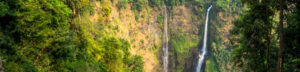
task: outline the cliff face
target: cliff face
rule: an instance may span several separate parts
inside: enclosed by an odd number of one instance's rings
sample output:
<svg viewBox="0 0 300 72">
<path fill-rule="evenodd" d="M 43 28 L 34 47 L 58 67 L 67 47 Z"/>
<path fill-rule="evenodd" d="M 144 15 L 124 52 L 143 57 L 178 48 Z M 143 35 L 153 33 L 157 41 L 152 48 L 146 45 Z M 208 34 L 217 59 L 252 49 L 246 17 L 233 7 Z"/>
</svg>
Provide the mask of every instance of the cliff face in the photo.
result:
<svg viewBox="0 0 300 72">
<path fill-rule="evenodd" d="M 112 28 L 108 28 L 107 32 L 111 35 L 126 39 L 130 42 L 131 46 L 130 48 L 130 52 L 135 55 L 139 55 L 143 57 L 144 65 L 144 70 L 147 72 L 162 71 L 162 48 L 163 16 L 163 9 L 159 7 L 151 7 L 147 5 L 145 8 L 140 11 L 131 10 L 132 4 L 126 4 L 124 8 L 117 8 L 118 0 L 110 3 L 106 3 L 111 9 L 111 15 L 107 18 L 108 22 L 107 24 L 111 25 L 112 27 L 116 27 L 119 29 L 115 30 Z M 205 11 L 205 7 L 200 7 L 187 4 L 172 6 L 168 6 L 168 14 L 169 46 L 169 67 L 170 71 L 193 71 L 194 63 L 198 57 L 199 49 L 203 34 L 204 26 L 204 21 Z M 219 11 L 214 10 L 213 16 L 218 16 L 212 18 L 219 18 L 224 19 L 222 12 L 216 13 Z M 210 29 L 219 29 L 219 24 L 217 24 L 216 19 L 212 20 L 212 24 L 216 24 L 210 26 L 216 26 Z M 95 9 L 101 8 L 101 5 L 98 3 L 96 3 Z M 96 14 L 91 16 L 91 20 L 97 16 L 97 12 Z M 230 29 L 222 30 L 226 32 L 227 36 Z M 227 22 L 225 27 L 232 26 Z M 94 23 L 97 23 L 97 18 Z M 213 33 L 212 36 L 216 36 Z M 211 31 L 217 31 L 213 30 Z M 210 38 L 213 39 L 213 37 Z"/>
<path fill-rule="evenodd" d="M 205 20 L 201 20 L 201 15 L 196 14 L 196 13 L 194 10 L 194 8 L 187 5 L 181 5 L 179 6 L 175 6 L 171 11 L 169 18 L 170 18 L 169 23 L 170 33 L 170 51 L 170 68 L 171 72 L 180 71 L 188 71 L 188 72 L 192 71 L 193 63 L 193 59 L 195 59 L 199 56 L 195 55 L 199 52 L 198 48 L 198 43 L 200 42 L 202 35 L 203 34 L 199 34 L 199 32 L 202 27 L 202 25 L 205 23 L 201 23 Z"/>
<path fill-rule="evenodd" d="M 158 58 L 161 57 L 158 55 L 158 51 L 160 51 L 162 31 L 160 27 L 161 23 L 160 25 L 157 21 L 157 17 L 163 12 L 160 9 L 147 7 L 147 10 L 145 9 L 141 10 L 143 11 L 138 12 L 131 10 L 131 5 L 126 3 L 126 7 L 120 10 L 117 6 L 118 1 L 110 2 L 110 1 L 106 3 L 104 4 L 106 4 L 110 7 L 111 11 L 110 17 L 106 18 L 109 21 L 106 23 L 115 28 L 107 28 L 106 30 L 108 35 L 115 36 L 124 39 L 128 40 L 131 46 L 130 47 L 129 51 L 134 55 L 139 55 L 143 57 L 144 66 L 144 70 L 147 72 L 152 72 L 158 70 L 156 69 L 160 69 L 159 64 L 160 66 Z M 95 14 L 90 16 L 90 19 L 95 23 L 97 23 L 98 17 L 96 12 Z M 95 5 L 94 9 L 100 9 L 102 8 L 100 2 L 96 2 Z M 98 12 L 101 13 L 101 11 Z M 118 29 L 113 29 L 116 28 Z"/>
<path fill-rule="evenodd" d="M 114 36 L 125 39 L 129 41 L 131 45 L 130 50 L 131 54 L 143 56 L 144 66 L 144 70 L 147 72 L 162 71 L 162 62 L 161 58 L 162 52 L 162 32 L 163 28 L 162 24 L 163 18 L 163 9 L 158 7 L 153 7 L 147 6 L 142 10 L 138 12 L 133 10 L 131 4 L 125 4 L 126 7 L 121 9 L 117 7 L 118 1 L 110 2 L 105 3 L 111 8 L 111 15 L 107 18 L 108 22 L 107 24 L 111 25 L 113 27 L 118 27 L 117 31 L 112 28 L 106 29 L 108 34 Z M 170 60 L 169 65 L 171 71 L 181 71 L 184 69 L 190 69 L 192 63 L 191 59 L 192 50 L 193 51 L 197 50 L 197 46 L 199 41 L 200 40 L 198 36 L 200 25 L 202 24 L 199 16 L 194 13 L 191 7 L 188 7 L 184 5 L 180 5 L 178 6 L 168 7 L 169 13 L 168 17 L 169 37 L 170 42 L 168 43 L 172 46 L 169 47 L 170 51 L 169 52 Z M 96 13 L 90 16 L 90 20 L 96 24 L 98 19 L 97 15 L 101 15 Z M 94 8 L 96 10 L 102 8 L 100 2 L 96 2 Z M 97 13 L 101 13 L 100 11 Z"/>
<path fill-rule="evenodd" d="M 162 45 L 163 19 L 163 7 L 152 7 L 149 5 L 145 5 L 142 9 L 138 11 L 133 9 L 133 3 L 127 3 L 121 8 L 118 6 L 120 2 L 117 0 L 115 1 L 107 1 L 101 2 L 95 1 L 93 8 L 96 12 L 88 17 L 92 21 L 90 22 L 97 24 L 101 19 L 105 21 L 105 25 L 109 27 L 105 29 L 105 34 L 109 36 L 113 36 L 124 39 L 128 40 L 131 45 L 129 51 L 134 55 L 139 55 L 143 57 L 144 67 L 143 67 L 146 72 L 162 71 Z M 193 71 L 195 62 L 198 58 L 199 48 L 201 45 L 204 28 L 205 8 L 205 6 L 197 6 L 188 3 L 180 5 L 172 6 L 168 6 L 168 19 L 169 49 L 169 71 Z M 222 48 L 228 48 L 228 41 L 229 32 L 231 28 L 233 21 L 238 18 L 238 14 L 231 14 L 235 11 L 231 11 L 217 10 L 221 7 L 216 6 L 212 11 L 212 14 L 210 22 L 210 29 L 213 29 L 209 32 L 210 34 L 209 45 L 215 45 L 210 43 L 216 43 L 221 46 L 216 47 L 210 46 L 208 47 L 213 47 L 213 49 L 209 49 L 211 53 L 208 55 L 215 58 L 221 53 L 215 53 L 225 51 L 225 49 L 219 50 Z M 112 10 L 108 17 L 101 18 L 103 6 L 104 5 L 108 6 Z M 222 68 L 222 70 L 227 70 L 226 66 L 232 66 L 227 63 L 224 65 L 215 65 L 214 67 L 218 68 Z M 207 63 L 213 63 L 218 64 L 222 58 L 217 58 L 218 60 L 213 61 Z M 221 36 L 222 40 L 215 39 L 220 38 Z"/>
</svg>

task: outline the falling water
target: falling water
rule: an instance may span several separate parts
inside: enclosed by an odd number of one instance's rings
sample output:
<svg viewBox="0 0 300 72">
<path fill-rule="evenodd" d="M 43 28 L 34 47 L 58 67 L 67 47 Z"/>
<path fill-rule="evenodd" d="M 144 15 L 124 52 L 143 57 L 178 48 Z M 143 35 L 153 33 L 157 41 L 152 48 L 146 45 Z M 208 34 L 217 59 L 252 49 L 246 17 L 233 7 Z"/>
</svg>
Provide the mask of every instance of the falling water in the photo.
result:
<svg viewBox="0 0 300 72">
<path fill-rule="evenodd" d="M 165 5 L 164 7 L 164 11 L 165 9 L 164 14 L 164 26 L 163 41 L 163 62 L 164 72 L 168 72 L 168 38 L 167 27 L 168 29 L 167 20 L 167 9 Z"/>
<path fill-rule="evenodd" d="M 209 12 L 212 7 L 212 5 L 210 5 L 210 6 L 207 10 L 206 16 L 205 27 L 204 37 L 203 40 L 204 38 L 203 42 L 203 46 L 201 51 L 200 52 L 199 56 L 198 63 L 197 67 L 196 72 L 200 72 L 203 70 L 201 69 L 204 62 L 204 59 L 206 58 L 204 58 L 207 52 L 207 45 L 206 47 L 207 43 L 207 32 L 208 22 L 209 16 Z"/>
</svg>

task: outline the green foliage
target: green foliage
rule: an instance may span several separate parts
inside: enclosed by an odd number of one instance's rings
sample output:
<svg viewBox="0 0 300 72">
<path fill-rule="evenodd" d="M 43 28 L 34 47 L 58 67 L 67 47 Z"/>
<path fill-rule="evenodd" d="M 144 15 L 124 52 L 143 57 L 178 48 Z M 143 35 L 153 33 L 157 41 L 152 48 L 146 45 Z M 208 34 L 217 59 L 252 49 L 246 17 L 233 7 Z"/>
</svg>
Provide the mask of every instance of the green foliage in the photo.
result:
<svg viewBox="0 0 300 72">
<path fill-rule="evenodd" d="M 276 2 L 272 3 L 269 1 L 258 2 L 260 1 L 243 0 L 244 4 L 247 4 L 248 9 L 241 19 L 234 24 L 235 25 L 231 33 L 236 35 L 232 38 L 232 39 L 234 50 L 233 52 L 234 56 L 233 60 L 238 66 L 243 67 L 243 70 L 248 71 L 275 71 L 277 63 L 277 60 L 276 55 L 277 57 L 278 40 L 276 36 L 272 31 L 277 29 L 273 25 L 277 23 L 273 21 L 276 18 L 273 18 L 276 11 L 272 9 L 275 9 L 275 7 L 270 7 L 273 5 L 271 4 L 276 4 Z"/>
<path fill-rule="evenodd" d="M 20 72 L 24 70 L 16 63 L 14 62 L 8 62 L 7 64 L 6 62 L 5 70 L 9 72 Z"/>
<path fill-rule="evenodd" d="M 8 3 L 2 2 L 0 2 L 0 6 L 1 10 L 0 11 L 0 15 L 1 17 L 8 13 L 9 13 L 9 8 L 7 4 Z"/>
<path fill-rule="evenodd" d="M 159 7 L 160 8 L 162 6 L 163 2 L 163 0 L 149 0 L 149 5 L 152 7 Z"/>
<path fill-rule="evenodd" d="M 221 71 L 233 71 L 235 70 L 230 67 L 232 67 L 231 60 L 232 55 L 230 50 L 228 46 L 228 48 L 224 48 L 222 45 L 222 40 L 218 37 L 216 37 L 212 43 L 211 46 L 212 44 L 211 48 L 212 52 L 211 55 L 212 53 L 211 57 L 212 55 L 215 59 L 215 61 L 210 61 L 212 62 L 216 62 L 218 66 L 218 69 Z"/>
<path fill-rule="evenodd" d="M 143 44 L 144 42 L 144 40 L 139 40 L 141 41 L 139 42 Z"/>
<path fill-rule="evenodd" d="M 173 7 L 174 6 L 181 5 L 185 3 L 185 0 L 167 0 L 166 3 L 167 5 Z"/>
<path fill-rule="evenodd" d="M 156 20 L 159 24 L 163 24 L 164 18 L 164 14 L 160 14 L 157 18 L 157 20 Z"/>
<path fill-rule="evenodd" d="M 174 38 L 170 39 L 170 43 L 172 46 L 173 47 L 174 47 L 176 53 L 180 53 L 178 54 L 184 53 L 188 53 L 189 52 L 189 48 L 190 48 L 197 45 L 197 41 L 194 40 L 195 37 L 189 38 L 190 37 L 189 34 L 178 34 L 171 37 L 175 37 Z"/>
<path fill-rule="evenodd" d="M 180 32 L 174 33 L 176 32 L 171 32 L 171 37 L 169 42 L 170 46 L 169 48 L 172 48 L 172 50 L 173 51 L 169 52 L 170 56 L 170 63 L 173 64 L 169 66 L 171 67 L 175 67 L 173 68 L 175 69 L 170 71 L 179 72 L 184 71 L 185 66 L 187 63 L 187 59 L 191 57 L 192 52 L 192 48 L 197 46 L 198 44 L 198 40 L 199 40 L 197 36 L 191 34 Z"/>
<path fill-rule="evenodd" d="M 132 3 L 131 10 L 137 10 L 139 12 L 146 8 L 148 4 L 148 0 L 134 0 Z"/>
<path fill-rule="evenodd" d="M 299 9 L 300 5 L 300 1 L 286 1 L 287 4 L 282 7 L 284 7 L 290 5 L 297 5 L 294 7 L 288 7 L 288 8 L 284 10 L 287 11 L 284 16 L 284 20 L 286 20 L 287 24 L 286 22 L 287 27 L 284 27 L 283 32 L 283 41 L 284 45 L 283 50 L 283 67 L 282 71 L 285 72 L 295 72 L 300 71 L 300 67 L 299 69 L 300 63 L 300 56 L 299 52 L 300 48 L 300 31 L 299 33 L 300 27 L 300 20 L 299 15 L 300 17 L 300 11 Z"/>
<path fill-rule="evenodd" d="M 217 64 L 215 60 L 214 61 L 214 56 L 209 56 L 207 60 L 204 62 L 206 63 L 205 66 L 206 64 L 205 68 L 205 72 L 220 72 Z"/>
<path fill-rule="evenodd" d="M 39 68 L 43 68 L 45 70 L 49 70 L 49 68 L 45 66 L 51 63 L 49 56 L 51 56 L 51 53 L 58 49 L 58 47 L 52 46 L 58 43 L 65 42 L 68 37 L 67 32 L 68 34 L 70 15 L 71 17 L 71 11 L 63 2 L 54 0 L 56 1 L 10 1 L 16 3 L 12 4 L 8 4 L 8 8 L 12 7 L 16 5 L 20 5 L 20 7 L 9 9 L 14 12 L 12 14 L 1 17 L 1 19 L 9 18 L 8 22 L 4 26 L 5 21 L 1 21 L 1 29 L 5 34 L 1 35 L 10 39 L 0 39 L 7 42 L 1 42 L 1 50 L 3 50 L 2 54 L 10 56 L 14 56 L 5 58 L 9 64 L 21 63 L 24 67 L 23 66 L 24 71 L 33 69 L 38 68 L 38 70 L 43 70 Z M 7 41 L 11 39 L 15 40 L 17 41 Z M 12 51 L 10 55 L 6 53 Z M 23 70 L 21 65 L 19 69 Z M 30 63 L 25 63 L 21 61 L 29 62 Z M 16 36 L 9 36 L 11 35 L 18 35 Z M 46 49 L 49 52 L 45 52 Z M 14 61 L 20 59 L 19 61 Z M 65 46 L 61 46 L 62 48 Z M 31 65 L 34 64 L 35 66 Z M 42 4 L 39 3 L 44 3 Z"/>
<path fill-rule="evenodd" d="M 52 1 L 44 0 L 6 0 L 0 2 L 0 24 L 0 55 L 3 60 L 5 69 L 8 72 L 46 72 L 50 71 L 67 72 L 104 72 L 111 71 L 120 72 L 128 70 L 140 72 L 143 71 L 143 64 L 142 57 L 136 56 L 132 57 L 128 50 L 130 46 L 129 42 L 127 40 L 121 39 L 114 37 L 109 37 L 104 34 L 103 29 L 107 27 L 102 26 L 104 22 L 101 22 L 100 26 L 94 27 L 93 24 L 89 21 L 88 17 L 92 10 L 91 9 L 90 0 L 82 0 L 78 1 L 68 0 L 64 1 L 58 0 L 50 0 Z M 101 18 L 109 16 L 111 12 L 111 8 L 108 6 L 104 6 L 102 9 L 103 13 Z"/>
<path fill-rule="evenodd" d="M 278 25 L 278 22 L 274 22 L 271 20 L 277 21 L 282 20 L 284 21 L 283 32 L 283 37 L 282 35 L 283 40 L 282 51 L 283 57 L 282 72 L 294 72 L 299 71 L 299 63 L 300 61 L 298 52 L 300 47 L 299 44 L 299 19 L 299 8 L 300 6 L 299 1 L 290 1 L 282 0 L 282 4 L 276 0 L 271 0 L 274 2 L 264 1 L 260 2 L 255 0 L 242 0 L 244 4 L 247 4 L 248 10 L 240 20 L 236 22 L 234 27 L 231 33 L 236 35 L 232 39 L 234 50 L 233 54 L 235 55 L 234 60 L 240 64 L 240 66 L 244 67 L 246 71 L 275 71 L 277 67 L 274 67 L 279 64 L 277 62 L 279 58 L 277 49 L 279 46 L 279 42 L 278 37 L 281 33 L 281 29 L 272 27 L 274 24 Z M 280 8 L 277 6 L 281 4 L 283 12 L 282 19 L 276 20 L 279 18 L 273 18 L 273 13 L 277 13 Z M 269 31 L 276 31 L 275 35 L 274 33 Z M 266 68 L 269 64 L 270 69 Z M 295 5 L 291 8 L 290 5 Z M 274 17 L 279 16 L 275 14 Z M 272 50 L 268 50 L 269 47 Z M 269 53 L 269 58 L 268 56 Z"/>
<path fill-rule="evenodd" d="M 135 20 L 138 21 L 139 21 L 140 16 L 139 13 L 135 12 L 137 13 L 133 13 L 135 14 L 134 17 L 135 15 Z"/>
<path fill-rule="evenodd" d="M 109 17 L 111 13 L 111 8 L 109 6 L 105 5 L 104 5 L 102 9 L 103 13 L 104 18 L 105 17 Z"/>
<path fill-rule="evenodd" d="M 130 58 L 126 61 L 125 62 L 127 66 L 126 70 L 124 71 L 127 72 L 144 72 L 143 67 L 144 63 L 141 56 L 133 55 L 135 56 L 131 56 L 131 58 Z"/>
<path fill-rule="evenodd" d="M 117 7 L 120 9 L 126 9 L 127 8 L 127 4 L 130 2 L 127 0 L 119 0 L 117 4 Z"/>
<path fill-rule="evenodd" d="M 128 53 L 129 43 L 127 41 L 123 40 L 119 40 L 115 38 L 104 38 L 100 44 L 104 44 L 102 45 L 101 46 L 105 48 L 104 54 L 102 62 L 108 65 L 111 65 L 108 67 L 109 71 L 121 71 L 123 67 L 123 58 L 128 58 L 129 52 Z"/>
<path fill-rule="evenodd" d="M 82 15 L 82 14 L 87 12 L 94 13 L 94 10 L 92 8 L 93 4 L 91 3 L 94 1 L 88 0 L 62 0 L 64 1 L 66 5 L 68 5 L 69 8 L 72 9 L 75 15 Z"/>
<path fill-rule="evenodd" d="M 249 61 L 243 63 L 247 63 L 250 69 L 254 69 L 258 71 L 264 71 L 267 69 L 261 67 L 266 67 L 267 64 L 263 63 L 268 59 L 266 59 L 267 53 L 266 55 L 267 48 L 271 48 L 270 47 L 266 42 L 271 42 L 265 34 L 269 34 L 270 30 L 270 28 L 272 28 L 268 22 L 265 21 L 271 21 L 267 19 L 259 20 L 261 19 L 248 19 L 242 18 L 242 19 L 246 20 L 242 22 L 244 24 L 240 24 L 242 29 L 240 29 L 241 31 L 241 39 L 240 43 L 241 46 L 235 51 L 239 53 L 236 53 L 235 56 L 237 60 L 236 62 L 241 62 L 242 59 L 245 58 Z M 258 17 L 252 14 L 249 15 L 244 17 L 248 17 L 251 16 L 257 18 L 269 18 L 268 15 L 269 14 L 260 14 L 261 15 L 267 15 L 267 17 Z M 263 13 L 261 12 L 252 12 L 255 13 Z M 257 10 L 258 9 L 253 9 L 253 11 Z M 242 50 L 240 49 L 239 48 L 242 48 Z M 258 14 L 256 14 L 256 15 L 260 15 Z M 254 24 L 256 25 L 251 25 Z M 252 62 L 250 63 L 247 62 Z M 248 70 L 247 68 L 246 70 Z M 257 31 L 259 32 L 256 32 Z M 250 41 L 252 42 L 249 42 Z M 257 54 L 258 53 L 260 54 Z"/>
</svg>

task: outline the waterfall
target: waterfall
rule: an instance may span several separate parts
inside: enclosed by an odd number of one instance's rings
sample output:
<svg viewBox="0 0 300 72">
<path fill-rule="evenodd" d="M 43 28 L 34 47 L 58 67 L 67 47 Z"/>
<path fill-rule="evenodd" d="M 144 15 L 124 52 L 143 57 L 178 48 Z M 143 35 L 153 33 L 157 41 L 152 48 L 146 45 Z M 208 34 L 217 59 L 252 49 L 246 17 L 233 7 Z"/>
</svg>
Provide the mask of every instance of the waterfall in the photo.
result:
<svg viewBox="0 0 300 72">
<path fill-rule="evenodd" d="M 165 5 L 164 7 L 164 11 L 165 9 L 164 14 L 164 25 L 163 40 L 163 66 L 164 72 L 168 72 L 168 35 L 167 28 L 168 30 L 167 19 L 167 9 Z"/>
<path fill-rule="evenodd" d="M 200 52 L 199 56 L 198 63 L 197 67 L 196 72 L 201 72 L 202 70 L 202 66 L 204 62 L 205 58 L 204 58 L 207 52 L 207 32 L 208 22 L 209 16 L 209 12 L 212 7 L 212 5 L 210 5 L 210 6 L 207 10 L 206 17 L 205 26 L 205 30 L 204 34 L 203 43 L 202 50 Z"/>
</svg>

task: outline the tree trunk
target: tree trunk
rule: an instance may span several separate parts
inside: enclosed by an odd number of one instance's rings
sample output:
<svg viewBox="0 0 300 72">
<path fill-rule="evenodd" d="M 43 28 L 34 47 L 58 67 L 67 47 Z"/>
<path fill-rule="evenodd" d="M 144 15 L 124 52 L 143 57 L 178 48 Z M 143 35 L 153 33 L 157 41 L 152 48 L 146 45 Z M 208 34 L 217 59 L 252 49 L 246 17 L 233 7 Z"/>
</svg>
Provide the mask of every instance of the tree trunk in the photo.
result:
<svg viewBox="0 0 300 72">
<path fill-rule="evenodd" d="M 283 6 L 282 2 L 284 1 L 280 0 L 280 17 L 279 28 L 279 32 L 280 38 L 279 36 L 279 41 L 280 45 L 279 43 L 278 57 L 277 70 L 277 72 L 281 72 L 282 68 L 282 56 L 283 42 L 283 7 L 281 6 Z"/>
<path fill-rule="evenodd" d="M 4 68 L 4 64 L 0 58 L 0 72 L 4 72 L 5 71 Z"/>
<path fill-rule="evenodd" d="M 270 29 L 267 29 L 267 39 L 266 37 L 267 41 L 267 49 L 266 58 L 267 62 L 266 67 L 266 72 L 269 72 L 270 66 L 270 50 L 271 44 L 270 46 L 271 42 L 271 32 L 272 28 L 268 28 Z M 267 16 L 268 16 L 268 11 L 269 13 L 268 9 L 269 11 L 268 6 L 265 6 L 265 8 Z M 269 3 L 269 1 L 265 0 L 264 0 L 264 4 L 268 5 Z M 268 25 L 271 23 L 267 22 Z"/>
</svg>

